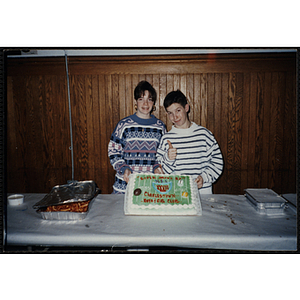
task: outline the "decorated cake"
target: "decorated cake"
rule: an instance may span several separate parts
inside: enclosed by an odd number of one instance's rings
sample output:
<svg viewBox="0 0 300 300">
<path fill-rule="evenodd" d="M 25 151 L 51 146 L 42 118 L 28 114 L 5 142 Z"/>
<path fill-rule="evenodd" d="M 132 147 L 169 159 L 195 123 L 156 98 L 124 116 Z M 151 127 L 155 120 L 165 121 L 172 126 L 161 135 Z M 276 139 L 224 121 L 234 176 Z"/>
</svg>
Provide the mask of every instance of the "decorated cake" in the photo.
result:
<svg viewBox="0 0 300 300">
<path fill-rule="evenodd" d="M 183 175 L 171 175 L 149 174 L 138 173 L 130 175 L 129 180 L 125 194 L 124 211 L 126 215 L 201 215 L 202 213 L 200 198 L 197 186 L 194 180 L 191 176 Z"/>
</svg>

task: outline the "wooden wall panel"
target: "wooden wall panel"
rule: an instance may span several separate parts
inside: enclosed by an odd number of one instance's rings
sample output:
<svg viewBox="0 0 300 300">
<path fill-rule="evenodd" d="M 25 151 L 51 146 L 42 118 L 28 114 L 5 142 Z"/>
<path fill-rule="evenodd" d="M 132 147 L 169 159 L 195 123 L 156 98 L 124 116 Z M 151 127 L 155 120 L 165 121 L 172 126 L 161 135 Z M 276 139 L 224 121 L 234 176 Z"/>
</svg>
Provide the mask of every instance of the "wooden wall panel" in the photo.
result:
<svg viewBox="0 0 300 300">
<path fill-rule="evenodd" d="M 107 149 L 111 133 L 120 119 L 134 113 L 133 90 L 140 80 L 148 80 L 157 91 L 157 99 L 155 115 L 163 121 L 170 131 L 172 124 L 167 118 L 163 105 L 163 101 L 167 93 L 173 90 L 180 89 L 187 97 L 191 107 L 190 119 L 212 131 L 217 139 L 224 157 L 224 172 L 214 186 L 214 193 L 241 194 L 246 187 L 272 188 L 279 193 L 296 193 L 296 100 L 295 55 L 290 54 L 270 55 L 221 55 L 214 58 L 207 56 L 121 57 L 109 58 L 69 58 L 70 89 L 73 130 L 75 180 L 95 180 L 103 194 L 111 192 L 114 179 L 114 171 L 108 159 Z M 71 159 L 68 97 L 66 76 L 63 58 L 46 59 L 12 59 L 8 61 L 7 96 L 8 122 L 8 192 L 49 192 L 54 185 L 67 183 L 71 179 L 72 166 Z"/>
</svg>

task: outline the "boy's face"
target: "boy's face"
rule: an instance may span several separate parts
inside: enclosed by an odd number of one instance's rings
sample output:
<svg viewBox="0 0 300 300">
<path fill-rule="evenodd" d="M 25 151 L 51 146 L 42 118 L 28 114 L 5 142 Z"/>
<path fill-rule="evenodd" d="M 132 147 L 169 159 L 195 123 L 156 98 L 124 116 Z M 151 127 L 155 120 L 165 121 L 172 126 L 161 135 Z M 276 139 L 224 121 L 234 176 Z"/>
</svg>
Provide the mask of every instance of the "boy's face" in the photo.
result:
<svg viewBox="0 0 300 300">
<path fill-rule="evenodd" d="M 138 99 L 136 100 L 137 108 L 137 115 L 142 118 L 149 118 L 152 110 L 153 106 L 154 103 L 150 94 L 148 90 L 146 90 L 142 96 Z"/>
<path fill-rule="evenodd" d="M 177 103 L 174 103 L 168 107 L 167 108 L 166 110 L 169 118 L 176 128 L 183 128 L 181 129 L 188 128 L 190 125 L 190 123 L 188 119 L 187 113 L 189 110 L 189 106 L 187 103 L 184 108 L 181 104 Z"/>
</svg>

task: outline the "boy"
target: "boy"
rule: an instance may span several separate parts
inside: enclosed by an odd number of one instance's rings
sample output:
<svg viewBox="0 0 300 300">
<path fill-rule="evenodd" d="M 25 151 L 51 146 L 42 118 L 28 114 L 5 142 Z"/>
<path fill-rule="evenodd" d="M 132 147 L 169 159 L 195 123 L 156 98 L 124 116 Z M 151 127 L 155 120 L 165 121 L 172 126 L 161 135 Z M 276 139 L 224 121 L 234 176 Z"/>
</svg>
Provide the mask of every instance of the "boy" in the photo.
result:
<svg viewBox="0 0 300 300">
<path fill-rule="evenodd" d="M 111 164 L 116 171 L 115 177 L 115 181 L 113 185 L 113 194 L 121 194 L 125 193 L 130 173 L 136 173 L 147 172 L 154 173 L 161 172 L 159 165 L 156 159 L 156 150 L 162 137 L 166 130 L 165 124 L 151 113 L 155 110 L 156 92 L 152 85 L 146 81 L 141 81 L 136 87 L 134 91 L 135 110 L 134 114 L 124 118 L 119 122 L 112 133 L 108 147 L 108 153 Z"/>
<path fill-rule="evenodd" d="M 170 120 L 173 124 L 172 129 L 162 137 L 157 152 L 157 158 L 162 167 L 164 173 L 171 174 L 177 174 L 192 175 L 197 184 L 200 194 L 212 194 L 212 185 L 218 178 L 221 174 L 223 169 L 223 160 L 221 152 L 217 143 L 213 135 L 209 130 L 190 121 L 188 115 L 190 108 L 185 96 L 180 90 L 169 92 L 164 101 L 164 106 Z"/>
</svg>

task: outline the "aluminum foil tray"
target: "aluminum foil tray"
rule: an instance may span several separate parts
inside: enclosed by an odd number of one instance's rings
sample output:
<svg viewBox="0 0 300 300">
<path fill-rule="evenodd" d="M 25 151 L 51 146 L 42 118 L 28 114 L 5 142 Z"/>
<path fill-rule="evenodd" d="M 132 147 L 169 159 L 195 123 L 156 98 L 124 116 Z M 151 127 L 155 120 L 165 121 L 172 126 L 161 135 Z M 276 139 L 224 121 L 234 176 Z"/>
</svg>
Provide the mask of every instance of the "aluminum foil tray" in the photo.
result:
<svg viewBox="0 0 300 300">
<path fill-rule="evenodd" d="M 86 212 L 69 212 L 61 211 L 46 212 L 40 210 L 36 211 L 41 215 L 42 218 L 46 220 L 50 220 L 75 221 L 81 220 L 85 219 L 89 211 L 93 201 L 95 200 L 93 198 L 89 204 Z"/>
<path fill-rule="evenodd" d="M 65 204 L 75 202 L 85 201 L 93 199 L 100 191 L 94 181 L 73 181 L 64 185 L 60 185 L 54 186 L 49 194 L 48 194 L 41 200 L 32 207 L 36 209 L 44 208 L 48 206 Z"/>
<path fill-rule="evenodd" d="M 245 189 L 246 195 L 245 193 L 246 198 L 251 205 L 255 208 L 258 213 L 263 214 L 270 215 L 274 215 L 283 214 L 286 207 L 286 205 L 287 201 L 285 200 L 275 192 L 273 190 L 269 189 L 265 188 L 267 189 Z"/>
</svg>

